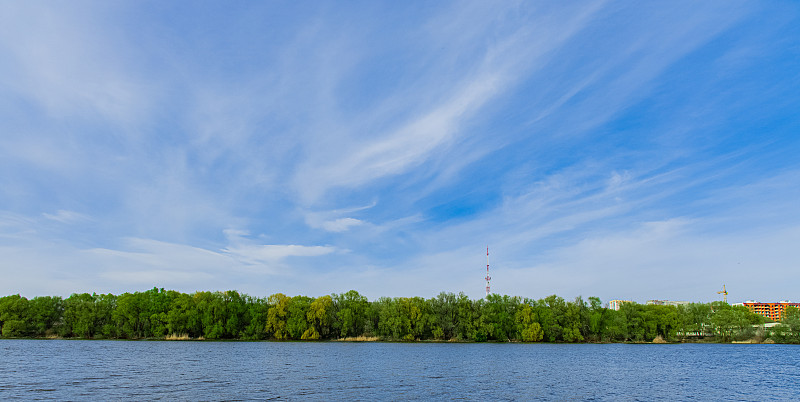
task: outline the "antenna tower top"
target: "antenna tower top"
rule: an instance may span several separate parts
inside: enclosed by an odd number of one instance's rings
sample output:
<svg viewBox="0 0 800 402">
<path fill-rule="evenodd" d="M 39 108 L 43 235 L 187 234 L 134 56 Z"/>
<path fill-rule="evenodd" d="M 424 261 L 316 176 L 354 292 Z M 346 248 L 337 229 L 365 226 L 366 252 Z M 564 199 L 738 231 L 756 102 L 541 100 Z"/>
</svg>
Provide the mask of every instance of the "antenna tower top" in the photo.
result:
<svg viewBox="0 0 800 402">
<path fill-rule="evenodd" d="M 489 248 L 487 245 L 487 259 L 486 278 L 485 276 L 486 284 L 486 296 L 488 297 L 490 293 L 490 282 L 491 278 L 489 275 Z"/>
</svg>

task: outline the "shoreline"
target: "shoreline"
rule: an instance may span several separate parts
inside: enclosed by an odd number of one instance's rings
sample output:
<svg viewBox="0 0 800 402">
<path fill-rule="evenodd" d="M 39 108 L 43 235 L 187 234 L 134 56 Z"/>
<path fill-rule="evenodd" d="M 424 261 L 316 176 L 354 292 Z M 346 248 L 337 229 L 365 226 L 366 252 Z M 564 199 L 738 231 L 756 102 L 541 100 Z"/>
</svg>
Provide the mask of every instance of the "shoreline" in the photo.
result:
<svg viewBox="0 0 800 402">
<path fill-rule="evenodd" d="M 26 340 L 49 341 L 57 340 L 74 341 L 113 341 L 136 342 L 256 342 L 283 343 L 396 343 L 419 344 L 429 343 L 436 344 L 525 344 L 532 345 L 536 344 L 551 345 L 627 344 L 632 345 L 666 345 L 689 344 L 726 344 L 749 345 L 791 345 L 795 343 L 780 343 L 768 338 L 761 341 L 753 339 L 738 341 L 697 340 L 685 339 L 674 341 L 634 341 L 612 342 L 527 342 L 515 340 L 503 341 L 492 340 L 479 342 L 474 341 L 453 339 L 447 340 L 405 340 L 383 339 L 376 337 L 363 337 L 317 340 L 291 340 L 255 339 L 251 340 L 243 339 L 219 339 L 185 338 L 176 339 L 162 338 L 141 338 L 137 339 L 119 338 L 88 338 L 66 337 L 0 337 L 0 341 L 5 340 Z"/>
</svg>

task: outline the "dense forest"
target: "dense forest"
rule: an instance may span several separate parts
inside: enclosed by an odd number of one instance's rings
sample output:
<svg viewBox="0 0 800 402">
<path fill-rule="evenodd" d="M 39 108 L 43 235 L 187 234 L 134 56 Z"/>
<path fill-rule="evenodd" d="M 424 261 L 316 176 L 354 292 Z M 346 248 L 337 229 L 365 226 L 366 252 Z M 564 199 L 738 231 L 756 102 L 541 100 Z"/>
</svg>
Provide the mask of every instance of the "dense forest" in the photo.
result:
<svg viewBox="0 0 800 402">
<path fill-rule="evenodd" d="M 371 302 L 355 291 L 312 298 L 304 296 L 291 297 L 278 293 L 265 298 L 256 298 L 236 291 L 184 293 L 154 288 L 148 291 L 122 294 L 74 294 L 67 298 L 45 296 L 29 299 L 16 295 L 0 297 L 0 334 L 4 337 L 29 337 L 107 339 L 308 340 L 350 339 L 403 340 L 562 342 L 649 342 L 655 340 L 678 341 L 692 339 L 726 342 L 737 340 L 769 338 L 776 342 L 800 343 L 800 309 L 787 308 L 783 323 L 768 330 L 763 329 L 763 318 L 742 306 L 733 306 L 720 302 L 671 306 L 624 304 L 619 311 L 607 309 L 597 297 L 568 301 L 554 295 L 538 300 L 493 294 L 484 299 L 472 300 L 463 294 L 443 293 L 434 298 L 380 298 Z"/>
</svg>

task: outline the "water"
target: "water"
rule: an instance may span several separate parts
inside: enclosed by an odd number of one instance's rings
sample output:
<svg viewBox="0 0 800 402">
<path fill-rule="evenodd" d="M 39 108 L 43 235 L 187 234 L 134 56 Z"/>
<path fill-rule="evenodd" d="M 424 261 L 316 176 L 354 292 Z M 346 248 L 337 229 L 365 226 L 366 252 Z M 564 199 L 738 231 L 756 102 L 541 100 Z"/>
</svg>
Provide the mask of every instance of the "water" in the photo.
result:
<svg viewBox="0 0 800 402">
<path fill-rule="evenodd" d="M 610 344 L 606 345 L 500 344 L 233 342 L 155 342 L 48 340 L 0 340 L 0 400 L 14 399 L 95 400 L 263 400 L 274 399 L 301 400 L 665 400 L 796 400 L 800 398 L 800 347 L 791 345 L 738 345 L 716 344 L 644 345 Z"/>
</svg>

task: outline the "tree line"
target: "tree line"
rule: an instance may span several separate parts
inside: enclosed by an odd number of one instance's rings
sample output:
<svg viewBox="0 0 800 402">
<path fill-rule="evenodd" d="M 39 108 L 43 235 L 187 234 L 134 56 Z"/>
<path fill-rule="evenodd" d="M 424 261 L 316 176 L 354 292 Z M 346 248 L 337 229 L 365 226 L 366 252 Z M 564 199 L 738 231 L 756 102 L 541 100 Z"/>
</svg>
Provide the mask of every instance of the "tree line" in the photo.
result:
<svg viewBox="0 0 800 402">
<path fill-rule="evenodd" d="M 567 301 L 555 295 L 538 300 L 493 294 L 484 299 L 473 300 L 463 294 L 443 293 L 428 299 L 418 297 L 380 298 L 371 302 L 356 291 L 318 297 L 290 296 L 278 293 L 265 298 L 253 297 L 236 291 L 184 293 L 154 288 L 146 291 L 120 294 L 73 294 L 66 298 L 50 296 L 26 298 L 16 294 L 0 298 L 0 334 L 4 337 L 50 337 L 100 339 L 163 339 L 169 336 L 213 340 L 321 340 L 362 337 L 384 340 L 518 341 L 527 342 L 649 342 L 659 337 L 667 341 L 676 341 L 687 338 L 708 338 L 724 342 L 767 336 L 778 342 L 800 343 L 800 310 L 788 308 L 783 323 L 767 333 L 761 326 L 765 319 L 742 306 L 732 306 L 721 302 L 666 306 L 626 303 L 617 311 L 606 308 L 597 297 Z"/>
</svg>

